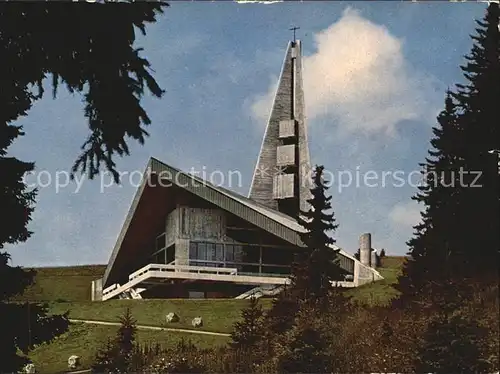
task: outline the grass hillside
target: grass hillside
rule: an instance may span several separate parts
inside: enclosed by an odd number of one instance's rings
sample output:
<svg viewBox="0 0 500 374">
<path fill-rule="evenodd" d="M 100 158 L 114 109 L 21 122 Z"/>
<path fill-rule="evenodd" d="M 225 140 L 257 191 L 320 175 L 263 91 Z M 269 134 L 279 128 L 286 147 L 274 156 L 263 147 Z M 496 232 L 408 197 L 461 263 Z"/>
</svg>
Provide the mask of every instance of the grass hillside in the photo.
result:
<svg viewBox="0 0 500 374">
<path fill-rule="evenodd" d="M 62 301 L 70 302 L 75 301 L 86 301 L 90 300 L 91 294 L 91 282 L 103 276 L 106 266 L 104 265 L 89 265 L 85 266 L 55 267 L 36 268 L 35 283 L 26 289 L 23 295 L 15 299 L 21 301 L 43 301 L 47 302 Z"/>
<path fill-rule="evenodd" d="M 397 283 L 397 279 L 401 272 L 404 263 L 407 258 L 403 256 L 387 256 L 382 259 L 382 266 L 377 269 L 384 278 L 384 279 L 373 283 L 367 284 L 357 288 L 351 289 L 346 293 L 351 296 L 354 301 L 370 305 L 379 305 L 381 306 L 389 304 L 391 300 L 398 296 L 398 291 L 393 286 Z"/>
<path fill-rule="evenodd" d="M 132 314 L 140 325 L 167 327 L 165 320 L 166 314 L 173 312 L 179 316 L 179 322 L 169 323 L 168 327 L 177 328 L 192 329 L 191 321 L 195 317 L 202 316 L 204 325 L 202 330 L 207 331 L 229 333 L 234 323 L 240 318 L 242 308 L 249 304 L 247 300 L 224 299 L 168 299 L 164 300 L 158 299 L 146 299 L 142 300 L 111 300 L 104 302 L 90 302 L 50 303 L 50 310 L 54 313 L 63 313 L 69 310 L 69 318 L 74 319 L 80 319 L 117 322 L 120 316 L 126 308 L 130 308 Z M 264 307 L 270 306 L 271 299 L 263 299 L 262 303 Z"/>
<path fill-rule="evenodd" d="M 61 336 L 51 343 L 42 345 L 38 347 L 29 354 L 30 359 L 35 363 L 37 369 L 37 373 L 44 374 L 52 374 L 67 372 L 67 361 L 70 356 L 75 354 L 81 357 L 81 368 L 85 369 L 89 368 L 94 358 L 95 353 L 108 339 L 116 334 L 117 326 L 88 325 L 84 324 L 75 324 L 71 326 L 69 331 Z M 138 330 L 137 334 L 138 342 L 142 344 L 147 343 L 158 343 L 164 347 L 168 347 L 173 346 L 182 340 L 188 341 L 189 340 L 198 346 L 203 347 L 210 347 L 227 344 L 228 338 L 224 337 L 204 335 L 199 335 L 184 333 L 147 330 Z"/>
<path fill-rule="evenodd" d="M 225 299 L 190 299 L 112 300 L 104 302 L 90 302 L 91 281 L 101 277 L 105 269 L 104 265 L 43 268 L 36 269 L 35 284 L 28 288 L 24 294 L 18 297 L 17 301 L 47 302 L 52 313 L 62 313 L 69 311 L 70 319 L 76 319 L 118 322 L 120 316 L 128 306 L 138 324 L 162 327 L 166 327 L 165 317 L 168 312 L 175 312 L 180 318 L 179 322 L 167 324 L 169 328 L 192 329 L 191 322 L 192 318 L 199 316 L 203 317 L 204 325 L 200 330 L 226 333 L 230 332 L 234 323 L 240 319 L 242 310 L 249 302 L 245 300 Z M 67 367 L 67 360 L 73 353 L 82 357 L 82 369 L 88 368 L 98 348 L 109 338 L 114 336 L 117 327 L 109 326 L 80 324 L 71 324 L 70 330 L 50 344 L 43 345 L 30 352 L 30 356 L 40 373 L 62 373 Z M 404 257 L 385 257 L 379 271 L 386 279 L 346 291 L 354 301 L 371 305 L 381 305 L 388 304 L 392 298 L 397 297 L 397 291 L 393 288 L 405 259 Z M 138 338 L 140 342 L 156 342 L 166 347 L 177 343 L 182 339 L 189 340 L 201 347 L 206 347 L 225 344 L 229 338 L 219 336 L 201 335 L 177 332 L 138 330 Z M 260 299 L 265 310 L 271 305 L 271 299 Z"/>
</svg>

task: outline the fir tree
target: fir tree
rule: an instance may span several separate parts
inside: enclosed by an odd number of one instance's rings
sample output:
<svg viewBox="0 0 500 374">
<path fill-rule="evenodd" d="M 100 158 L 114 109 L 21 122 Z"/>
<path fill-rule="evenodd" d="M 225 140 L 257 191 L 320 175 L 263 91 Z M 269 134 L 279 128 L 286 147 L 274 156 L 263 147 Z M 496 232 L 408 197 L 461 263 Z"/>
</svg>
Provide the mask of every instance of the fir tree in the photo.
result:
<svg viewBox="0 0 500 374">
<path fill-rule="evenodd" d="M 0 226 L 0 316 L 0 330 L 2 334 L 0 345 L 0 372 L 16 372 L 26 363 L 26 359 L 18 355 L 19 350 L 25 354 L 36 344 L 43 343 L 66 331 L 68 324 L 67 315 L 48 316 L 46 306 L 11 303 L 12 298 L 23 293 L 26 287 L 34 282 L 35 272 L 9 266 L 10 254 L 1 251 L 7 245 L 11 245 L 26 241 L 33 234 L 26 228 L 32 215 L 36 192 L 27 188 L 22 179 L 25 173 L 33 170 L 33 163 L 26 163 L 11 157 L 7 157 L 7 149 L 17 137 L 23 135 L 21 127 L 9 125 L 0 125 L 0 204 L 3 213 L 7 217 Z"/>
<path fill-rule="evenodd" d="M 137 328 L 136 327 L 136 320 L 132 316 L 131 312 L 128 307 L 120 318 L 120 324 L 115 341 L 115 344 L 118 348 L 118 354 L 117 361 L 115 365 L 115 368 L 123 372 L 124 372 L 128 369 L 134 349 L 135 345 L 135 340 Z"/>
<path fill-rule="evenodd" d="M 122 316 L 120 316 L 120 326 L 114 340 L 108 340 L 105 346 L 97 351 L 92 368 L 93 372 L 113 372 L 126 373 L 137 360 L 137 347 L 135 341 L 135 337 L 137 328 L 135 319 L 133 318 L 129 308 L 127 308 Z"/>
<path fill-rule="evenodd" d="M 278 357 L 277 362 L 278 372 L 283 373 L 326 373 L 331 372 L 330 363 L 330 358 L 327 352 L 328 348 L 328 344 L 322 331 L 317 328 L 318 323 L 318 319 L 321 315 L 315 310 L 304 304 L 300 312 L 297 316 L 294 327 L 289 332 L 281 343 L 285 348 L 283 353 Z"/>
<path fill-rule="evenodd" d="M 454 96 L 461 110 L 459 121 L 463 137 L 464 164 L 465 169 L 474 173 L 467 176 L 468 185 L 482 186 L 467 188 L 460 204 L 462 206 L 461 225 L 454 227 L 460 234 L 460 247 L 465 265 L 461 271 L 468 277 L 491 275 L 494 279 L 498 277 L 498 256 L 500 248 L 500 236 L 498 232 L 500 225 L 500 177 L 497 164 L 497 156 L 488 151 L 500 149 L 500 113 L 498 106 L 500 95 L 500 34 L 499 26 L 500 14 L 499 4 L 490 2 L 483 20 L 477 22 L 476 35 L 472 36 L 474 43 L 471 52 L 466 58 L 466 64 L 461 67 L 467 81 L 467 85 L 457 85 L 458 91 Z"/>
<path fill-rule="evenodd" d="M 496 278 L 498 274 L 497 267 L 500 244 L 498 233 L 499 221 L 499 192 L 500 182 L 496 161 L 487 151 L 500 148 L 500 114 L 497 107 L 500 94 L 500 54 L 499 5 L 490 2 L 484 21 L 478 21 L 477 35 L 473 36 L 474 44 L 471 54 L 466 56 L 467 64 L 462 67 L 468 85 L 457 85 L 457 92 L 448 91 L 443 112 L 438 117 L 439 127 L 433 129 L 434 137 L 431 141 L 432 149 L 423 166 L 425 183 L 414 199 L 424 204 L 421 223 L 415 226 L 415 235 L 409 242 L 411 258 L 406 264 L 398 286 L 404 295 L 414 295 L 422 291 L 427 282 L 438 284 L 449 278 L 478 277 Z"/>
<path fill-rule="evenodd" d="M 272 355 L 273 347 L 275 341 L 281 339 L 283 335 L 287 332 L 294 326 L 295 318 L 299 310 L 299 303 L 296 296 L 293 295 L 291 288 L 285 288 L 272 302 L 271 308 L 265 313 L 263 321 L 264 346 L 269 356 Z"/>
<path fill-rule="evenodd" d="M 423 343 L 418 352 L 415 365 L 416 372 L 445 374 L 452 373 L 480 373 L 487 372 L 488 366 L 487 362 L 481 359 L 481 353 L 478 348 L 478 340 L 485 336 L 485 331 L 474 322 L 460 315 L 447 316 L 446 314 L 439 313 L 430 323 L 423 338 Z"/>
<path fill-rule="evenodd" d="M 117 347 L 113 343 L 112 339 L 108 338 L 105 345 L 97 350 L 94 359 L 91 369 L 93 373 L 109 373 L 112 369 L 114 365 L 114 359 L 117 355 Z"/>
<path fill-rule="evenodd" d="M 63 332 L 68 323 L 66 316 L 47 316 L 47 309 L 42 306 L 7 303 L 12 297 L 21 293 L 34 280 L 34 272 L 26 272 L 19 268 L 9 266 L 9 255 L 2 251 L 5 247 L 26 241 L 31 234 L 27 227 L 33 213 L 36 191 L 28 189 L 22 178 L 34 168 L 35 164 L 8 157 L 7 149 L 17 137 L 24 135 L 21 127 L 11 124 L 26 115 L 35 102 L 44 96 L 44 79 L 51 73 L 52 93 L 55 98 L 60 82 L 72 93 L 82 93 L 86 103 L 84 113 L 89 123 L 90 135 L 83 145 L 83 152 L 74 164 L 73 172 L 88 171 L 90 179 L 97 175 L 102 164 L 112 172 L 117 182 L 118 176 L 113 158 L 129 153 L 126 139 L 131 138 L 142 143 L 147 134 L 144 128 L 151 121 L 139 102 L 146 88 L 157 98 L 164 94 L 148 70 L 149 62 L 140 55 L 141 50 L 134 47 L 136 26 L 145 35 L 145 24 L 156 21 L 156 16 L 166 4 L 162 2 L 133 4 L 58 4 L 43 2 L 32 4 L 17 4 L 2 2 L 0 6 L 0 74 L 2 85 L 0 92 L 0 208 L 5 218 L 0 226 L 0 330 L 3 334 L 0 344 L 0 372 L 16 372 L 24 363 L 18 352 L 27 353 L 30 347 Z M 109 28 L 109 19 L 113 19 L 113 28 Z"/>
<path fill-rule="evenodd" d="M 413 199 L 425 205 L 425 211 L 421 214 L 422 222 L 415 226 L 415 236 L 408 241 L 411 258 L 405 263 L 399 286 L 402 292 L 409 295 L 420 292 L 425 283 L 431 280 L 446 279 L 452 275 L 443 269 L 449 270 L 449 255 L 451 248 L 455 248 L 456 244 L 451 231 L 457 222 L 457 213 L 460 208 L 456 202 L 457 196 L 464 195 L 459 180 L 459 171 L 463 165 L 461 161 L 460 146 L 457 142 L 457 135 L 460 131 L 457 121 L 457 109 L 450 92 L 448 92 L 445 101 L 445 108 L 438 116 L 439 127 L 433 128 L 434 137 L 431 141 L 433 149 L 429 151 L 430 157 L 422 164 L 423 170 L 424 183 L 418 187 L 419 192 Z"/>
<path fill-rule="evenodd" d="M 230 344 L 232 348 L 241 349 L 250 349 L 256 346 L 256 344 L 260 342 L 264 334 L 262 325 L 264 313 L 257 299 L 251 296 L 249 306 L 242 311 L 242 320 L 235 323 L 234 329 L 231 335 L 232 342 Z"/>
<path fill-rule="evenodd" d="M 70 92 L 82 93 L 85 103 L 85 113 L 91 132 L 82 147 L 83 152 L 74 164 L 74 170 L 88 171 L 88 176 L 92 179 L 103 165 L 112 172 L 118 183 L 118 173 L 115 168 L 114 157 L 129 154 L 129 148 L 126 139 L 131 138 L 143 144 L 146 134 L 145 128 L 151 121 L 140 102 L 146 87 L 155 97 L 161 97 L 163 92 L 149 71 L 150 64 L 141 54 L 141 48 L 134 47 L 136 27 L 144 34 L 146 23 L 155 23 L 157 15 L 168 4 L 160 2 L 150 2 L 106 4 L 41 2 L 29 4 L 0 3 L 0 73 L 2 84 L 0 98 L 0 148 L 4 140 L 5 125 L 26 114 L 35 101 L 44 96 L 43 80 L 51 73 L 52 93 L 55 98 L 60 83 L 64 84 Z M 109 20 L 113 20 L 113 28 L 109 28 Z M 33 92 L 33 83 L 39 92 Z"/>
<path fill-rule="evenodd" d="M 298 221 L 307 231 L 300 234 L 301 238 L 307 249 L 308 257 L 304 257 L 299 261 L 307 265 L 303 267 L 303 271 L 299 277 L 293 273 L 295 284 L 302 288 L 305 299 L 313 301 L 325 300 L 331 288 L 331 282 L 343 279 L 344 274 L 338 264 L 338 260 L 337 256 L 338 250 L 333 248 L 335 241 L 332 237 L 328 236 L 328 231 L 334 231 L 338 226 L 335 222 L 334 213 L 327 213 L 331 208 L 331 196 L 327 197 L 325 193 L 328 188 L 326 185 L 327 181 L 323 181 L 323 166 L 316 166 L 313 178 L 314 186 L 311 190 L 312 198 L 307 201 L 311 207 L 308 211 L 300 211 L 303 217 L 299 217 Z"/>
</svg>

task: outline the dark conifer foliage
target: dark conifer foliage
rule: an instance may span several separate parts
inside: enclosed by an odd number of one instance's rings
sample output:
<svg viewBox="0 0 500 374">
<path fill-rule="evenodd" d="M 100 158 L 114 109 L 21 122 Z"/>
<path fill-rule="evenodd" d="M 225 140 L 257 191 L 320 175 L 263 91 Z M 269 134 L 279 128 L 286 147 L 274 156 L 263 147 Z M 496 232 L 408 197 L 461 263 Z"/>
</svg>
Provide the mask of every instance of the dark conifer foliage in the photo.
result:
<svg viewBox="0 0 500 374">
<path fill-rule="evenodd" d="M 292 283 L 303 292 L 303 298 L 312 301 L 318 301 L 325 298 L 328 294 L 331 288 L 331 281 L 342 280 L 344 274 L 338 264 L 337 250 L 330 246 L 335 243 L 335 239 L 329 236 L 328 233 L 335 230 L 339 226 L 335 222 L 334 213 L 328 213 L 331 209 L 331 196 L 326 197 L 327 183 L 323 178 L 324 166 L 316 166 L 313 178 L 314 186 L 311 190 L 312 198 L 307 201 L 311 207 L 308 211 L 301 211 L 303 217 L 299 217 L 298 221 L 307 231 L 301 234 L 301 239 L 308 250 L 308 255 L 300 259 L 296 268 L 302 271 L 292 273 Z"/>
<path fill-rule="evenodd" d="M 423 204 L 422 221 L 415 228 L 414 237 L 408 242 L 411 258 L 406 265 L 398 287 L 406 295 L 419 293 L 426 282 L 438 282 L 449 278 L 494 277 L 498 275 L 497 269 L 500 240 L 498 233 L 500 226 L 500 182 L 496 156 L 488 151 L 500 148 L 500 113 L 497 106 L 500 101 L 500 55 L 499 6 L 495 3 L 490 3 L 483 21 L 478 21 L 472 52 L 466 58 L 467 62 L 462 68 L 467 84 L 457 86 L 456 92 L 448 91 L 444 109 L 438 117 L 439 126 L 433 129 L 434 135 L 428 157 L 423 165 L 424 184 L 414 199 Z"/>
<path fill-rule="evenodd" d="M 465 169 L 478 172 L 478 178 L 475 184 L 482 187 L 467 188 L 465 197 L 461 203 L 463 207 L 463 224 L 456 228 L 461 231 L 462 247 L 467 263 L 466 276 L 485 275 L 498 275 L 498 264 L 500 245 L 500 203 L 500 176 L 497 163 L 499 156 L 488 152 L 500 149 L 500 112 L 498 106 L 500 99 L 500 34 L 499 26 L 500 14 L 499 4 L 490 2 L 484 19 L 477 22 L 476 34 L 472 38 L 474 42 L 471 52 L 466 58 L 466 64 L 461 67 L 467 81 L 467 85 L 458 85 L 458 92 L 454 96 L 461 111 L 459 121 L 463 136 L 462 144 L 467 144 L 463 148 Z M 468 180 L 474 179 L 477 175 L 470 175 Z"/>
<path fill-rule="evenodd" d="M 127 308 L 122 316 L 120 316 L 120 326 L 114 340 L 108 340 L 107 344 L 97 352 L 92 369 L 95 373 L 104 372 L 112 372 L 125 373 L 131 370 L 132 365 L 137 361 L 137 356 L 142 354 L 138 348 L 135 341 L 137 328 L 135 319 L 133 318 L 129 308 Z"/>
<path fill-rule="evenodd" d="M 0 227 L 0 316 L 0 330 L 2 334 L 0 345 L 0 372 L 15 372 L 25 364 L 26 360 L 18 355 L 18 350 L 26 354 L 34 345 L 50 340 L 67 329 L 68 320 L 66 315 L 56 316 L 47 316 L 47 308 L 41 305 L 34 305 L 9 303 L 11 298 L 22 293 L 26 287 L 32 284 L 34 280 L 35 272 L 25 270 L 19 267 L 9 266 L 10 255 L 2 250 L 6 244 L 14 244 L 25 241 L 30 237 L 31 233 L 27 228 L 32 213 L 36 194 L 36 190 L 28 190 L 22 180 L 23 175 L 27 172 L 33 170 L 33 164 L 20 161 L 12 157 L 6 157 L 8 148 L 16 138 L 22 134 L 21 128 L 17 126 L 0 125 L 0 205 L 4 218 Z"/>
<path fill-rule="evenodd" d="M 130 152 L 125 138 L 131 138 L 143 143 L 147 133 L 143 127 L 152 122 L 139 102 L 147 87 L 152 96 L 161 97 L 163 92 L 151 74 L 150 65 L 147 59 L 141 56 L 142 50 L 133 46 L 138 29 L 145 35 L 146 24 L 155 22 L 166 2 L 143 2 L 106 4 L 79 2 L 0 3 L 0 78 L 2 85 L 0 96 L 0 134 L 3 135 L 7 124 L 26 114 L 36 100 L 42 97 L 44 93 L 42 82 L 46 77 L 51 77 L 54 97 L 60 84 L 64 84 L 69 91 L 82 94 L 85 102 L 85 115 L 88 120 L 90 134 L 82 147 L 83 152 L 74 165 L 74 170 L 88 171 L 90 179 L 98 173 L 101 165 L 113 172 L 116 181 L 118 177 L 113 159 L 115 155 L 126 155 Z M 33 84 L 38 88 L 36 93 L 33 89 Z"/>
<path fill-rule="evenodd" d="M 489 368 L 487 362 L 481 359 L 481 353 L 478 348 L 478 342 L 486 336 L 484 329 L 478 326 L 476 322 L 469 318 L 459 315 L 449 316 L 438 313 L 430 323 L 424 336 L 423 342 L 416 357 L 415 367 L 417 372 L 428 373 L 440 373 L 444 374 L 453 373 L 481 373 L 488 372 Z"/>
<path fill-rule="evenodd" d="M 1 2 L 0 7 L 0 80 L 2 84 L 0 95 L 0 207 L 5 218 L 0 228 L 0 307 L 2 311 L 0 322 L 0 331 L 11 331 L 0 342 L 0 372 L 12 372 L 18 370 L 24 361 L 17 355 L 18 348 L 25 353 L 29 347 L 64 331 L 67 320 L 65 316 L 47 316 L 45 307 L 30 305 L 30 335 L 26 331 L 26 315 L 19 305 L 5 303 L 10 297 L 22 292 L 33 280 L 34 273 L 8 266 L 9 255 L 1 252 L 5 245 L 27 241 L 31 234 L 27 227 L 34 208 L 36 190 L 29 190 L 22 177 L 34 169 L 34 164 L 8 156 L 7 149 L 18 137 L 24 135 L 22 128 L 11 124 L 27 114 L 32 105 L 44 95 L 43 80 L 52 77 L 52 95 L 56 97 L 58 85 L 64 84 L 69 91 L 82 94 L 85 102 L 84 114 L 88 121 L 90 134 L 82 147 L 82 153 L 73 166 L 73 172 L 87 172 L 90 178 L 94 177 L 102 166 L 111 171 L 118 182 L 118 176 L 113 157 L 128 154 L 127 137 L 143 143 L 147 134 L 144 127 L 151 122 L 139 101 L 147 90 L 155 97 L 161 97 L 163 92 L 151 74 L 148 60 L 141 56 L 142 50 L 133 46 L 136 28 L 144 34 L 146 23 L 153 23 L 166 4 L 162 2 L 150 2 L 109 4 L 37 2 Z"/>
<path fill-rule="evenodd" d="M 264 332 L 262 327 L 264 314 L 261 306 L 256 298 L 251 297 L 249 306 L 242 311 L 242 321 L 236 322 L 234 326 L 234 329 L 231 335 L 232 342 L 230 343 L 231 347 L 238 349 L 250 349 L 254 347 L 262 340 Z"/>
<path fill-rule="evenodd" d="M 298 323 L 290 332 L 284 354 L 279 357 L 277 366 L 280 373 L 326 373 L 331 372 L 330 358 L 327 352 L 328 344 L 322 331 L 320 331 L 307 321 L 303 321 Z"/>
</svg>

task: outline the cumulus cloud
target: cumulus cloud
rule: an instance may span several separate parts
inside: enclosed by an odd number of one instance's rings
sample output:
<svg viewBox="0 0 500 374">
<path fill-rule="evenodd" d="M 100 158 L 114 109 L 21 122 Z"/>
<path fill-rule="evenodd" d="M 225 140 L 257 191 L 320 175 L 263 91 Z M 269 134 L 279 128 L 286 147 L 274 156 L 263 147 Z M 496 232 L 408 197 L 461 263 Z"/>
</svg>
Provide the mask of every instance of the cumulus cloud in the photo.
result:
<svg viewBox="0 0 500 374">
<path fill-rule="evenodd" d="M 394 134 L 398 123 L 405 120 L 430 119 L 436 114 L 429 103 L 429 96 L 434 91 L 432 78 L 416 71 L 408 62 L 403 55 L 402 41 L 391 34 L 386 27 L 374 23 L 362 17 L 358 11 L 347 8 L 340 19 L 329 27 L 314 36 L 316 52 L 303 58 L 304 69 L 303 76 L 308 119 L 328 118 L 330 123 L 336 125 L 339 132 L 347 133 L 360 132 Z M 253 115 L 261 122 L 267 120 L 277 82 L 276 76 L 267 93 L 254 98 L 252 105 Z"/>
<path fill-rule="evenodd" d="M 415 201 L 411 201 L 406 203 L 399 203 L 394 206 L 389 213 L 389 219 L 393 225 L 406 229 L 411 228 L 415 225 L 420 221 L 420 215 L 421 207 Z"/>
</svg>

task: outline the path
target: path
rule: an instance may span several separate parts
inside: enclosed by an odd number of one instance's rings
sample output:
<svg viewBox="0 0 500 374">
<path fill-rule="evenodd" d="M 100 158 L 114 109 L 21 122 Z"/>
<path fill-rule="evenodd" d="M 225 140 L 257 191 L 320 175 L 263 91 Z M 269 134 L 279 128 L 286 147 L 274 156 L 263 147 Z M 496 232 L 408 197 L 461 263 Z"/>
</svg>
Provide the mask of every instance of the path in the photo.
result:
<svg viewBox="0 0 500 374">
<path fill-rule="evenodd" d="M 195 330 L 176 328 L 170 328 L 154 326 L 140 325 L 135 326 L 139 329 L 144 329 L 160 331 L 167 331 L 188 333 L 204 335 L 230 337 L 230 334 L 226 333 L 212 332 L 207 331 Z M 103 321 L 89 320 L 71 319 L 68 321 L 75 323 L 83 323 L 101 325 L 116 326 L 120 326 L 120 322 L 107 322 Z"/>
</svg>

